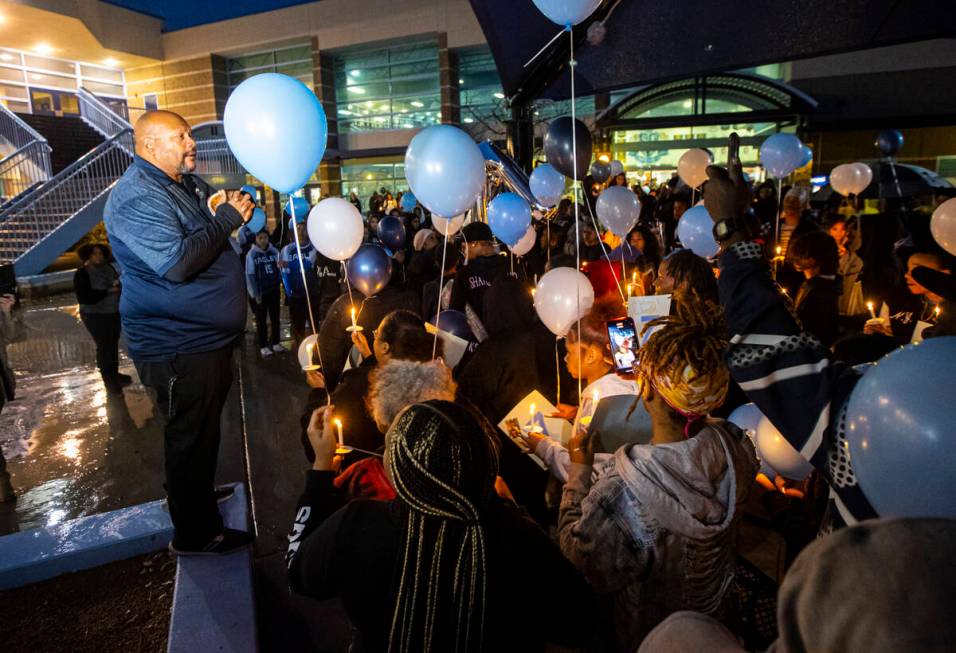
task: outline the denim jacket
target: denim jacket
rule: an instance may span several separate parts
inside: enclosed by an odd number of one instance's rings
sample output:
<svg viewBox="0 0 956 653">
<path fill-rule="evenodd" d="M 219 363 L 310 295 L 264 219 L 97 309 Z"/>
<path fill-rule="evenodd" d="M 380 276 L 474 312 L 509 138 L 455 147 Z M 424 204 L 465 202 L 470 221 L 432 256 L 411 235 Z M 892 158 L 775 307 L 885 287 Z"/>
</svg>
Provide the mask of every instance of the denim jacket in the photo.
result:
<svg viewBox="0 0 956 653">
<path fill-rule="evenodd" d="M 739 511 L 758 469 L 755 452 L 749 439 L 731 423 L 710 420 L 697 436 L 679 443 L 625 446 L 617 451 L 610 466 L 592 486 L 591 467 L 573 463 L 563 494 L 557 531 L 562 551 L 584 574 L 596 592 L 613 597 L 615 630 L 620 651 L 635 651 L 645 635 L 669 614 L 679 610 L 692 610 L 723 618 L 735 567 L 736 534 Z"/>
</svg>

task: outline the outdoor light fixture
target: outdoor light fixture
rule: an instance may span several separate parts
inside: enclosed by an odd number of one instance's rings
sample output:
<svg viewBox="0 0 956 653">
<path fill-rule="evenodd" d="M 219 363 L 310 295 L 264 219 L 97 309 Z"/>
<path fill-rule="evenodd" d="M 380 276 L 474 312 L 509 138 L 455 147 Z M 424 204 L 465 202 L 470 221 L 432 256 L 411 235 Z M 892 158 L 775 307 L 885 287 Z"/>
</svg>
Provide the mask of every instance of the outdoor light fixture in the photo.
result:
<svg viewBox="0 0 956 653">
<path fill-rule="evenodd" d="M 51 54 L 55 49 L 47 43 L 42 42 L 37 44 L 33 47 L 33 51 L 43 55 Z"/>
<path fill-rule="evenodd" d="M 102 63 L 106 66 L 112 67 L 116 67 L 120 62 L 116 59 L 111 57 L 107 57 L 109 58 L 104 59 Z"/>
<path fill-rule="evenodd" d="M 0 54 L 0 60 L 8 61 L 12 61 L 14 58 L 11 54 L 7 53 L 4 53 Z"/>
</svg>

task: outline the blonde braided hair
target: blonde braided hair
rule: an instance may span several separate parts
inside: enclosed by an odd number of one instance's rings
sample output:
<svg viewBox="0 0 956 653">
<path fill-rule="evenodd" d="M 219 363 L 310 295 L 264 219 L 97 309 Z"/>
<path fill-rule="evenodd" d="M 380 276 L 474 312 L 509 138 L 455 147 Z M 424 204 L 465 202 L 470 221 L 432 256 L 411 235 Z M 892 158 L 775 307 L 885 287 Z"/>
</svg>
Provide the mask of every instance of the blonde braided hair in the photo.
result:
<svg viewBox="0 0 956 653">
<path fill-rule="evenodd" d="M 392 653 L 455 651 L 469 653 L 483 650 L 487 560 L 485 538 L 479 515 L 481 506 L 493 490 L 498 467 L 497 452 L 482 422 L 461 406 L 446 401 L 430 401 L 409 407 L 397 417 L 387 437 L 386 463 L 399 500 L 407 508 L 388 649 Z M 452 576 L 447 573 L 450 564 L 455 566 Z"/>
</svg>

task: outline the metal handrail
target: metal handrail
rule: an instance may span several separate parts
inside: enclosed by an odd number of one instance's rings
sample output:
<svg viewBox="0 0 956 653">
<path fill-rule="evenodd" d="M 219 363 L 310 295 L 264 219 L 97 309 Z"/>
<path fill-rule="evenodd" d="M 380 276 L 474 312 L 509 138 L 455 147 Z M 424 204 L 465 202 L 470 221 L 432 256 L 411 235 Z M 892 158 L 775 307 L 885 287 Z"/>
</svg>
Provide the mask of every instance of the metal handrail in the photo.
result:
<svg viewBox="0 0 956 653">
<path fill-rule="evenodd" d="M 109 138 L 126 130 L 132 129 L 132 125 L 93 93 L 86 89 L 81 87 L 77 94 L 79 101 L 81 118 L 105 137 Z"/>
<path fill-rule="evenodd" d="M 76 173 L 90 166 L 107 150 L 119 148 L 129 155 L 128 163 L 132 163 L 132 151 L 133 147 L 132 130 L 128 129 L 109 138 L 79 159 L 62 170 L 34 193 L 15 202 L 0 213 L 0 222 L 3 222 L 28 204 L 36 203 L 55 190 Z M 120 176 L 125 169 L 115 176 Z"/>
<path fill-rule="evenodd" d="M 196 173 L 203 175 L 212 174 L 235 175 L 245 175 L 246 171 L 232 153 L 225 138 L 197 139 L 196 144 L 197 153 L 196 160 Z"/>
<path fill-rule="evenodd" d="M 13 144 L 18 149 L 23 147 L 34 141 L 38 141 L 47 144 L 47 140 L 27 123 L 0 102 L 0 134 Z"/>
<path fill-rule="evenodd" d="M 51 149 L 47 142 L 33 141 L 14 152 L 0 161 L 0 194 L 6 202 L 17 197 L 22 193 L 33 187 L 50 179 L 52 172 L 52 168 L 50 156 Z"/>
</svg>

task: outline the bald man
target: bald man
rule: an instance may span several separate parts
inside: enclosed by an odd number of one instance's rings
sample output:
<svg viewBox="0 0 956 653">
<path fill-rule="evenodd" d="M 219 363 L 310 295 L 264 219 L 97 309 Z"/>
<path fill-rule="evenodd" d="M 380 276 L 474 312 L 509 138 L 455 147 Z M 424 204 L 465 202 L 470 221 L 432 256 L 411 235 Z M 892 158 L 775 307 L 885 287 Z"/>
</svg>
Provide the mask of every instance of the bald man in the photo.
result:
<svg viewBox="0 0 956 653">
<path fill-rule="evenodd" d="M 245 287 L 242 266 L 228 242 L 231 233 L 251 218 L 254 206 L 247 194 L 215 192 L 200 178 L 191 174 L 196 164 L 196 146 L 188 124 L 174 112 L 154 111 L 144 114 L 135 125 L 135 160 L 111 192 L 103 215 L 114 253 L 122 269 L 123 290 L 119 307 L 130 353 L 143 384 L 155 391 L 156 405 L 165 418 L 165 466 L 169 511 L 176 531 L 169 549 L 178 555 L 214 555 L 228 553 L 251 542 L 251 534 L 224 528 L 216 502 L 229 497 L 231 491 L 215 489 L 214 483 L 220 438 L 220 417 L 232 379 L 232 351 L 244 328 L 246 316 Z"/>
</svg>

